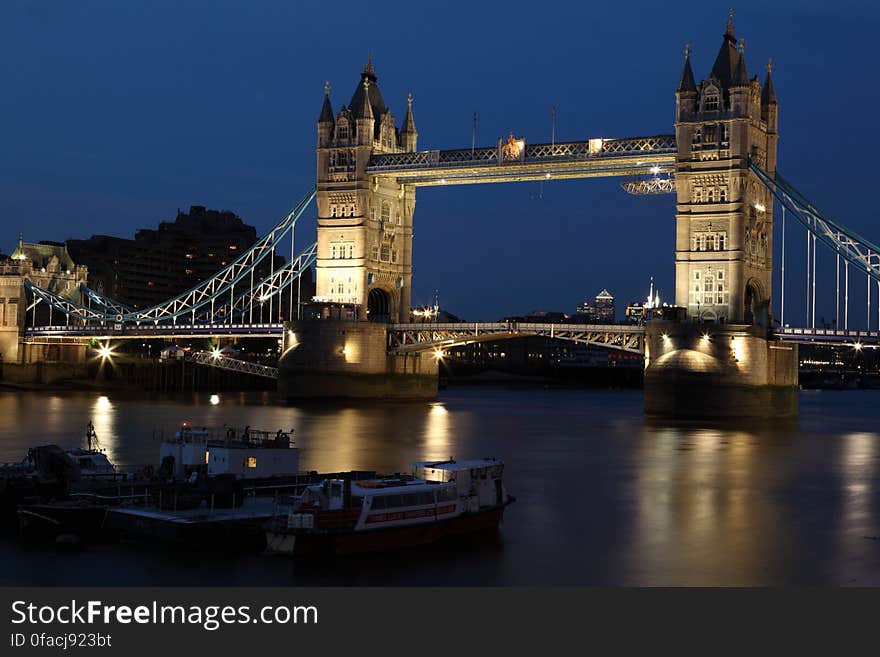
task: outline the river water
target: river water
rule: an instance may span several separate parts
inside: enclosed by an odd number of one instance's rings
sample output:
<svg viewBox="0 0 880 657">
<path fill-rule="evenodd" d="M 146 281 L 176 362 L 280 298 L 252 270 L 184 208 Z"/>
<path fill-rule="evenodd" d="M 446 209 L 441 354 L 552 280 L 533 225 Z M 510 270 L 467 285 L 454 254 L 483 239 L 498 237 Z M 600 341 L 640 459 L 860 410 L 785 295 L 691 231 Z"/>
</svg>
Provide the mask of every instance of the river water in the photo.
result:
<svg viewBox="0 0 880 657">
<path fill-rule="evenodd" d="M 9 585 L 680 585 L 880 585 L 880 391 L 802 391 L 798 422 L 770 427 L 766 423 L 713 427 L 645 423 L 640 391 L 460 388 L 443 391 L 436 403 L 383 403 L 297 407 L 276 405 L 268 394 L 199 395 L 183 398 L 118 396 L 114 394 L 0 392 L 0 461 L 21 460 L 28 446 L 44 443 L 78 445 L 88 420 L 93 420 L 101 445 L 118 465 L 154 463 L 159 459 L 156 432 L 172 433 L 183 420 L 195 425 L 294 429 L 303 469 L 405 471 L 413 460 L 496 456 L 506 460 L 506 487 L 518 499 L 506 512 L 500 539 L 346 560 L 298 561 L 255 554 L 198 553 L 133 543 L 94 545 L 74 554 L 0 538 L 0 584 Z"/>
</svg>

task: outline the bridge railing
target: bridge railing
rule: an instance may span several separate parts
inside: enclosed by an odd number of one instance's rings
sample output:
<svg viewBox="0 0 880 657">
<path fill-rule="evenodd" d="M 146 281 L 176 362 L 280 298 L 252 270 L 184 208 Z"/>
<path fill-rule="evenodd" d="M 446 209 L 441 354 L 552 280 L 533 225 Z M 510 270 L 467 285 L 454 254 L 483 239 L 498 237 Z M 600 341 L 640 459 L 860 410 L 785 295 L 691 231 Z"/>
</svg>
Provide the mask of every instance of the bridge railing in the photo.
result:
<svg viewBox="0 0 880 657">
<path fill-rule="evenodd" d="M 674 135 L 658 135 L 648 137 L 613 139 L 597 139 L 586 141 L 533 144 L 527 144 L 518 157 L 504 158 L 502 147 L 484 147 L 472 149 L 439 150 L 373 155 L 370 159 L 367 171 L 375 173 L 408 170 L 451 168 L 461 165 L 478 166 L 492 166 L 500 164 L 561 161 L 576 161 L 607 157 L 671 154 L 678 152 Z"/>
</svg>

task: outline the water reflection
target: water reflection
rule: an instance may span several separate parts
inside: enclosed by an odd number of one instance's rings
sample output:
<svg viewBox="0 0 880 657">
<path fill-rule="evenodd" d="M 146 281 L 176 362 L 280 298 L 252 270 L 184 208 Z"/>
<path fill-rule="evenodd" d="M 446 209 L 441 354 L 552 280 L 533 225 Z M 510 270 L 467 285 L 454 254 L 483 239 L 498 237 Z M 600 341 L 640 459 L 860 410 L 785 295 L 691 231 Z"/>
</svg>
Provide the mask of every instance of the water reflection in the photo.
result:
<svg viewBox="0 0 880 657">
<path fill-rule="evenodd" d="M 174 398 L 72 393 L 57 395 L 0 392 L 0 461 L 19 461 L 33 443 L 79 444 L 90 419 L 107 454 L 117 463 L 158 465 L 158 443 L 152 431 L 172 432 L 185 420 L 196 426 L 244 426 L 271 431 L 293 429 L 303 468 L 325 472 L 354 469 L 399 472 L 415 460 L 499 456 L 505 460 L 507 487 L 518 499 L 505 516 L 501 548 L 408 560 L 403 570 L 398 559 L 375 559 L 340 572 L 258 558 L 211 571 L 211 584 L 236 583 L 245 571 L 250 584 L 441 583 L 447 584 L 616 585 L 879 584 L 880 565 L 880 435 L 870 432 L 880 414 L 873 391 L 803 396 L 801 421 L 783 426 L 668 426 L 643 422 L 641 395 L 625 392 L 474 389 L 446 391 L 437 403 L 362 403 L 295 407 L 273 405 L 271 395 L 224 393 L 219 404 L 208 394 Z M 93 560 L 101 565 L 76 569 L 71 562 L 43 562 L 31 575 L 66 584 L 81 572 L 84 583 L 102 584 L 108 557 L 114 570 L 140 573 L 145 582 L 199 583 L 175 558 L 134 568 L 125 551 Z M 17 559 L 6 573 L 28 573 L 29 557 L 10 557 L 0 542 L 0 559 Z M 154 558 L 144 551 L 136 559 Z"/>
<path fill-rule="evenodd" d="M 786 438 L 769 432 L 762 435 L 742 430 L 659 428 L 646 426 L 640 436 L 635 487 L 638 507 L 632 551 L 627 555 L 627 568 L 641 579 L 649 571 L 652 584 L 717 585 L 733 579 L 743 584 L 753 584 L 763 580 L 767 571 L 778 573 L 785 550 L 785 537 L 780 535 L 779 509 L 766 494 L 785 476 Z"/>
<path fill-rule="evenodd" d="M 93 423 L 98 442 L 97 447 L 106 451 L 107 455 L 111 462 L 120 463 L 116 422 L 116 411 L 113 404 L 108 397 L 103 395 L 98 397 L 92 405 L 91 422 Z M 85 427 L 81 428 L 84 436 Z"/>
</svg>

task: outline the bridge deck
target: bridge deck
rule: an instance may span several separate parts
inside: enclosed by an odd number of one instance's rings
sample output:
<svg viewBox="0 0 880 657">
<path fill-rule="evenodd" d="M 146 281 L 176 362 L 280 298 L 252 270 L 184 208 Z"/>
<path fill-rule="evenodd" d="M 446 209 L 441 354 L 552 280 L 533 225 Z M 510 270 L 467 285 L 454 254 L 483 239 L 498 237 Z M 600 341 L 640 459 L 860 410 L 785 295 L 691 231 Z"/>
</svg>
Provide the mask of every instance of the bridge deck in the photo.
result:
<svg viewBox="0 0 880 657">
<path fill-rule="evenodd" d="M 506 149 L 506 145 L 486 148 L 373 155 L 366 170 L 368 174 L 393 177 L 399 182 L 419 186 L 428 186 L 615 176 L 632 176 L 673 172 L 677 149 L 674 135 L 655 136 L 623 139 L 595 139 L 587 141 L 524 145 L 517 154 Z"/>
</svg>

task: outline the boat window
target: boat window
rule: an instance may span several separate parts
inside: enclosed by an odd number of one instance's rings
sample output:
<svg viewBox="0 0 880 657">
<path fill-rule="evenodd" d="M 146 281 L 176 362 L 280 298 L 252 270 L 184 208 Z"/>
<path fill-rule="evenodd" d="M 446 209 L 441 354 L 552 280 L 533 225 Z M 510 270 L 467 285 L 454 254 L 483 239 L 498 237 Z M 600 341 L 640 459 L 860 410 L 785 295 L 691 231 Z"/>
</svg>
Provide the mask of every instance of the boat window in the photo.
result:
<svg viewBox="0 0 880 657">
<path fill-rule="evenodd" d="M 401 501 L 401 495 L 387 495 L 385 499 L 386 508 L 390 508 L 402 506 Z"/>
<path fill-rule="evenodd" d="M 386 509 L 386 500 L 385 496 L 373 496 L 371 499 L 371 509 Z"/>
<path fill-rule="evenodd" d="M 342 495 L 342 484 L 334 482 L 331 486 L 331 497 L 338 497 Z"/>
<path fill-rule="evenodd" d="M 456 498 L 456 489 L 453 487 L 445 487 L 438 490 L 437 494 L 437 498 L 438 502 L 454 501 Z"/>
</svg>

